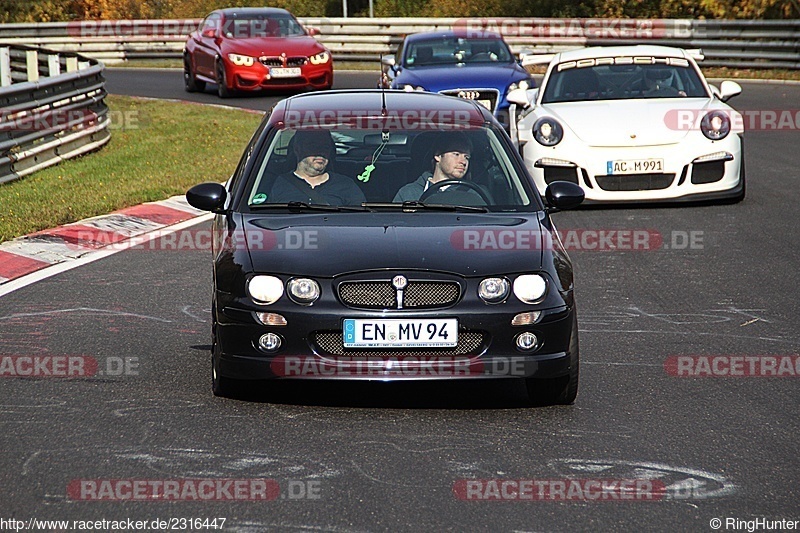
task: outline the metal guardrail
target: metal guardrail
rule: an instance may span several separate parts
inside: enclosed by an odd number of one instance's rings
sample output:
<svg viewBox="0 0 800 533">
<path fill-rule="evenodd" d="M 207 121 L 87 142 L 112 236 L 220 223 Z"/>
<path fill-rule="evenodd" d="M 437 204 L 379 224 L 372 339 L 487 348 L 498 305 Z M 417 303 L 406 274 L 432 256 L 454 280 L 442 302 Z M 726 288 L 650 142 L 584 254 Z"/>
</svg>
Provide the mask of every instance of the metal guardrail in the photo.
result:
<svg viewBox="0 0 800 533">
<path fill-rule="evenodd" d="M 702 48 L 706 58 L 704 65 L 746 68 L 773 68 L 800 69 L 800 20 L 754 20 L 620 19 L 430 18 L 302 18 L 301 23 L 320 29 L 319 40 L 329 47 L 337 60 L 376 61 L 380 55 L 394 53 L 406 34 L 424 31 L 458 28 L 474 31 L 477 27 L 501 31 L 515 53 L 527 49 L 546 54 L 584 46 L 649 43 L 690 48 Z M 98 21 L 0 25 L 0 41 L 47 47 L 56 50 L 78 52 L 109 63 L 140 58 L 180 58 L 186 37 L 201 21 L 191 20 Z"/>
<path fill-rule="evenodd" d="M 105 144 L 110 139 L 108 109 L 103 101 L 106 94 L 102 62 L 76 54 L 59 52 L 20 45 L 0 45 L 0 183 L 14 180 L 46 167 L 95 149 Z"/>
</svg>

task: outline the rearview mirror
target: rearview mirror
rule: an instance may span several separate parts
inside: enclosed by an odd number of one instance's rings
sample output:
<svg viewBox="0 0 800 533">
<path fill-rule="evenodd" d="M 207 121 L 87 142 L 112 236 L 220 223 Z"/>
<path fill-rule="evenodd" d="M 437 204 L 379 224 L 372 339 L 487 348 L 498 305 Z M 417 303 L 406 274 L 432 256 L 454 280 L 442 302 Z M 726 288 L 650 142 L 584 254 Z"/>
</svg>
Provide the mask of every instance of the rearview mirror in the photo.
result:
<svg viewBox="0 0 800 533">
<path fill-rule="evenodd" d="M 208 38 L 215 38 L 216 36 L 216 31 L 213 29 L 207 29 L 202 31 L 202 36 Z"/>
</svg>

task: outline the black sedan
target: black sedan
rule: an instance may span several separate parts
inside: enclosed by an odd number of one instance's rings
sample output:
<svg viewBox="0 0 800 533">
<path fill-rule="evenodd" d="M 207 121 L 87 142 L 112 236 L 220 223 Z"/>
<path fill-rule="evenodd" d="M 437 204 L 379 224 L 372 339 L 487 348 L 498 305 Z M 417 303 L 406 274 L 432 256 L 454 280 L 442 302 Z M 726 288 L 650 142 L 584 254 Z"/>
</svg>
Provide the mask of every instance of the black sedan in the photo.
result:
<svg viewBox="0 0 800 533">
<path fill-rule="evenodd" d="M 263 120 L 227 184 L 201 183 L 186 193 L 194 207 L 214 212 L 213 260 L 214 264 L 212 376 L 214 394 L 235 397 L 241 380 L 286 379 L 383 380 L 513 378 L 524 379 L 532 402 L 572 404 L 577 394 L 579 366 L 578 334 L 572 266 L 551 222 L 550 212 L 577 206 L 584 197 L 579 187 L 567 182 L 550 183 L 544 203 L 505 131 L 486 108 L 474 102 L 430 93 L 370 90 L 302 94 L 280 101 Z"/>
</svg>

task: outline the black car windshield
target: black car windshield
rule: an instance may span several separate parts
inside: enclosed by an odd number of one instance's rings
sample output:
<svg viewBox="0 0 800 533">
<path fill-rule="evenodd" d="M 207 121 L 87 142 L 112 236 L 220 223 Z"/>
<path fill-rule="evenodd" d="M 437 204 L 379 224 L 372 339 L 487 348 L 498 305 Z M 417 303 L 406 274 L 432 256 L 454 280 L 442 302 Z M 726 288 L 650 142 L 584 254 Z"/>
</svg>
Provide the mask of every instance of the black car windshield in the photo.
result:
<svg viewBox="0 0 800 533">
<path fill-rule="evenodd" d="M 304 29 L 292 16 L 281 14 L 257 15 L 247 14 L 229 16 L 225 22 L 223 30 L 225 37 L 236 39 L 243 39 L 273 37 L 281 37 L 305 35 Z"/>
<path fill-rule="evenodd" d="M 286 129 L 273 131 L 250 180 L 245 200 L 251 210 L 297 209 L 301 206 L 365 206 L 370 209 L 390 209 L 416 211 L 457 206 L 479 211 L 530 212 L 540 205 L 533 199 L 536 193 L 519 166 L 512 161 L 511 146 L 502 140 L 501 129 L 490 126 L 456 130 L 422 129 L 359 129 L 348 125 L 323 129 Z"/>
<path fill-rule="evenodd" d="M 594 100 L 644 99 L 699 97 L 707 97 L 708 95 L 699 75 L 686 59 L 676 58 L 633 57 L 617 57 L 613 58 L 600 58 L 562 63 L 553 68 L 545 84 L 542 103 L 552 103 Z"/>
<path fill-rule="evenodd" d="M 490 39 L 484 38 L 474 39 L 455 37 L 446 37 L 435 39 L 414 41 L 408 44 L 405 53 L 405 66 L 409 68 L 463 64 L 485 64 L 512 63 L 514 59 L 503 39 Z"/>
</svg>

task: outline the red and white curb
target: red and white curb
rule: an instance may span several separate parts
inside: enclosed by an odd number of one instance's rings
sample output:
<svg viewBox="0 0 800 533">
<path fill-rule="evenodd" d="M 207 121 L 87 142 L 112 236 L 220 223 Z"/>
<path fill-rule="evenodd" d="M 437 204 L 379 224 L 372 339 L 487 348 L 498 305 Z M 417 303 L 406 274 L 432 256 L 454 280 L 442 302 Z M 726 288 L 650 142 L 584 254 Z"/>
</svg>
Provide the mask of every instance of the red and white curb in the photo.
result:
<svg viewBox="0 0 800 533">
<path fill-rule="evenodd" d="M 0 244 L 0 296 L 39 280 L 113 254 L 126 249 L 126 242 L 131 241 L 140 244 L 147 239 L 148 233 L 159 238 L 169 233 L 180 230 L 211 218 L 211 214 L 196 209 L 187 204 L 184 196 L 176 196 L 166 200 L 138 205 L 100 216 L 91 218 L 24 236 Z"/>
</svg>

